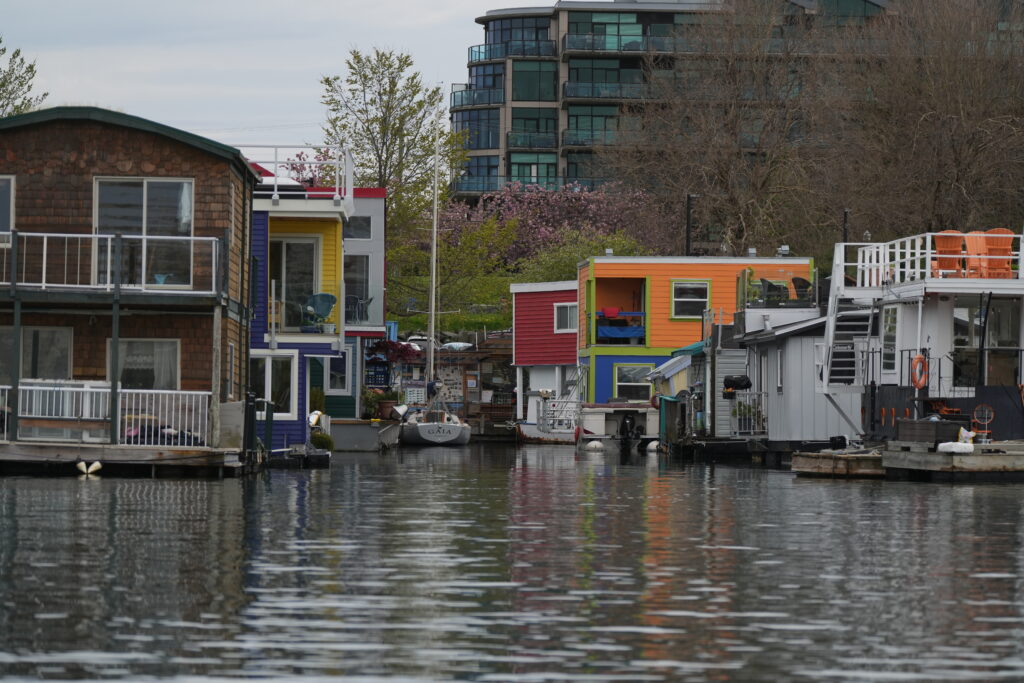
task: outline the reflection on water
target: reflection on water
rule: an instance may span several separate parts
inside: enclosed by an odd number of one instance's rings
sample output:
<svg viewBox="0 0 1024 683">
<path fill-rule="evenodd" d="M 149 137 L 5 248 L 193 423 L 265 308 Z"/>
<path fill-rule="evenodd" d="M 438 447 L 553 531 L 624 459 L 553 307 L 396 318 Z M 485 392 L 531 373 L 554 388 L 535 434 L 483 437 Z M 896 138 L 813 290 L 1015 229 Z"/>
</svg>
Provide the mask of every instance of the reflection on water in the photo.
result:
<svg viewBox="0 0 1024 683">
<path fill-rule="evenodd" d="M 15 677 L 349 677 L 356 679 L 515 681 L 858 680 L 983 680 L 1024 677 L 1021 548 L 1022 487 L 1015 485 L 938 485 L 798 480 L 786 472 L 697 464 L 668 464 L 652 456 L 582 455 L 563 447 L 511 448 L 478 446 L 465 450 L 428 449 L 383 456 L 341 456 L 328 471 L 278 471 L 243 481 L 0 478 L 0 673 Z"/>
</svg>

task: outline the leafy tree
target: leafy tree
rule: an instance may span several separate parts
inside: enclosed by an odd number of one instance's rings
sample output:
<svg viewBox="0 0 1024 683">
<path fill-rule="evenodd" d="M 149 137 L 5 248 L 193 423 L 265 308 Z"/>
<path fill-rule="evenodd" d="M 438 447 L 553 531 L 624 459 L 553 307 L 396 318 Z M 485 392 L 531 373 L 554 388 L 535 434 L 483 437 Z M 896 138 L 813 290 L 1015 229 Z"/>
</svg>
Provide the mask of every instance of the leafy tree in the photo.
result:
<svg viewBox="0 0 1024 683">
<path fill-rule="evenodd" d="M 4 66 L 2 61 L 7 52 L 7 48 L 3 46 L 2 36 L 0 36 L 0 118 L 27 112 L 37 106 L 46 98 L 48 93 L 32 96 L 31 93 L 36 72 L 35 62 L 27 62 L 21 55 L 20 49 L 14 49 Z"/>
<path fill-rule="evenodd" d="M 651 254 L 651 250 L 636 239 L 618 231 L 603 234 L 591 233 L 578 229 L 572 229 L 562 234 L 559 242 L 550 246 L 522 265 L 517 281 L 523 282 L 540 282 L 570 280 L 575 280 L 578 275 L 578 264 L 592 256 L 604 255 L 609 248 L 618 256 L 635 256 Z"/>
</svg>

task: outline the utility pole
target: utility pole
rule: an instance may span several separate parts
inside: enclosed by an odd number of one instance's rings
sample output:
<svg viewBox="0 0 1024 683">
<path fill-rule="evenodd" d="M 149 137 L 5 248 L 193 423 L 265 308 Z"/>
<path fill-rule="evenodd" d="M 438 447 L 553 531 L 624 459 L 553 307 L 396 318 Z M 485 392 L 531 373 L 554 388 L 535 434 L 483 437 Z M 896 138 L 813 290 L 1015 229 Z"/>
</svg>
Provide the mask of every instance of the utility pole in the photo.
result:
<svg viewBox="0 0 1024 683">
<path fill-rule="evenodd" d="M 688 256 L 692 255 L 691 242 L 692 244 L 692 218 L 693 200 L 699 198 L 700 194 L 687 194 L 686 203 L 686 222 L 685 245 L 685 255 Z"/>
<path fill-rule="evenodd" d="M 848 228 L 850 211 L 848 208 L 844 208 L 843 211 L 842 238 L 843 243 L 849 242 Z"/>
</svg>

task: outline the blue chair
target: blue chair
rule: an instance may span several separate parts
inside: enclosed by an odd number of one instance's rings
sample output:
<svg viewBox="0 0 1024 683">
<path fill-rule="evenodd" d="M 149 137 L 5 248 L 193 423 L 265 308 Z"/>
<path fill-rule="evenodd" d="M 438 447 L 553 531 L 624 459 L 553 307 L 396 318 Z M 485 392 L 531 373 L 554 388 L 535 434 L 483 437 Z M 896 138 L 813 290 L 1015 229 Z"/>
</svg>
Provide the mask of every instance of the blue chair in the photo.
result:
<svg viewBox="0 0 1024 683">
<path fill-rule="evenodd" d="M 330 315 L 337 301 L 337 297 L 329 293 L 317 293 L 309 297 L 304 306 L 304 325 L 315 324 L 325 321 Z"/>
</svg>

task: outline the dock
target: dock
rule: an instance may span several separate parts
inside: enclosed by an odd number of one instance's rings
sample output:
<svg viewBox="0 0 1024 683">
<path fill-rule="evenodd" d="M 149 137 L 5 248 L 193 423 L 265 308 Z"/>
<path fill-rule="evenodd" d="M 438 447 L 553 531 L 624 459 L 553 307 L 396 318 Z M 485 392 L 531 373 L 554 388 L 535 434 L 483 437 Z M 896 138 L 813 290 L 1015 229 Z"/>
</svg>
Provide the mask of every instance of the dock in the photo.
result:
<svg viewBox="0 0 1024 683">
<path fill-rule="evenodd" d="M 791 468 L 797 475 L 807 476 L 846 478 L 882 478 L 886 476 L 886 471 L 883 465 L 883 455 L 879 450 L 871 449 L 854 451 L 834 451 L 826 450 L 819 452 L 793 452 Z"/>
<path fill-rule="evenodd" d="M 937 453 L 934 443 L 903 441 L 889 441 L 882 452 L 882 464 L 890 478 L 932 481 L 977 481 L 981 480 L 996 481 L 1024 480 L 1024 440 L 995 442 L 986 444 L 975 443 L 973 454 Z"/>
</svg>

